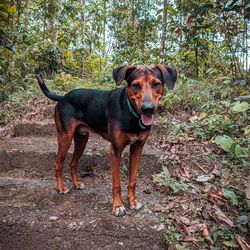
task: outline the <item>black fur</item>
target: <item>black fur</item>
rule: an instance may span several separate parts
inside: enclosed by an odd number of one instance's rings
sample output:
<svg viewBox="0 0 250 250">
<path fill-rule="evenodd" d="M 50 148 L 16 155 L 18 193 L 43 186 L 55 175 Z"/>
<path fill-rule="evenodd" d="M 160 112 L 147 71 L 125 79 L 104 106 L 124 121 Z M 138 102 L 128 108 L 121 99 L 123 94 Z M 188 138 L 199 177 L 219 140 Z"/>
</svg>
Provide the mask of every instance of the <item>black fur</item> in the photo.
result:
<svg viewBox="0 0 250 250">
<path fill-rule="evenodd" d="M 58 102 L 56 109 L 59 113 L 63 126 L 66 130 L 72 118 L 82 121 L 88 125 L 94 130 L 98 133 L 108 133 L 108 121 L 115 121 L 117 126 L 123 131 L 127 133 L 138 133 L 144 130 L 150 129 L 150 125 L 146 129 L 142 129 L 139 125 L 139 118 L 135 118 L 130 112 L 127 105 L 127 87 L 120 88 L 109 91 L 105 90 L 85 89 L 76 89 L 71 91 L 64 96 L 59 96 L 49 91 L 44 83 L 44 81 L 38 80 L 42 91 L 49 98 Z"/>
</svg>

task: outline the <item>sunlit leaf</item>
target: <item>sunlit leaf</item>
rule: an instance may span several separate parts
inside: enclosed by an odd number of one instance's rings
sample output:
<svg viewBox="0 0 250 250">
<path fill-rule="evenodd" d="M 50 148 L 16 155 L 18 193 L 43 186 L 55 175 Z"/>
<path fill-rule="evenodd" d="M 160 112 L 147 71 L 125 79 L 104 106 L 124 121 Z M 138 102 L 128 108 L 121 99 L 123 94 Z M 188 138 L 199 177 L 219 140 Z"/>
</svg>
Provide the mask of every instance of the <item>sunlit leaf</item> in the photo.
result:
<svg viewBox="0 0 250 250">
<path fill-rule="evenodd" d="M 215 143 L 219 146 L 224 150 L 228 152 L 232 152 L 232 147 L 235 143 L 232 139 L 232 138 L 226 135 L 222 135 L 224 136 L 216 136 L 215 141 Z"/>
<path fill-rule="evenodd" d="M 249 125 L 245 128 L 244 133 L 245 136 L 250 136 L 250 125 Z"/>
<path fill-rule="evenodd" d="M 16 10 L 16 5 L 13 5 L 8 8 L 8 12 L 10 15 L 14 15 L 16 13 L 17 9 Z"/>
<path fill-rule="evenodd" d="M 193 116 L 189 118 L 190 122 L 193 123 L 197 121 L 198 120 L 198 116 Z"/>
<path fill-rule="evenodd" d="M 231 111 L 235 113 L 239 112 L 243 112 L 242 113 L 247 111 L 249 109 L 250 105 L 246 102 L 242 102 L 236 101 L 238 102 L 233 103 L 233 105 L 230 109 Z"/>
</svg>

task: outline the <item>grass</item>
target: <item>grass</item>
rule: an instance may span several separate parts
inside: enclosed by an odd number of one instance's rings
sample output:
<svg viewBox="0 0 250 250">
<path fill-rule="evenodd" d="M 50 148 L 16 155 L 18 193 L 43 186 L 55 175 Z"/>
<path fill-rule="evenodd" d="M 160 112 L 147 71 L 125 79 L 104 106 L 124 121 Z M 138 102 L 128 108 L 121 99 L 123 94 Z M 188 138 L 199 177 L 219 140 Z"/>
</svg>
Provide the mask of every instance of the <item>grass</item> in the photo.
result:
<svg viewBox="0 0 250 250">
<path fill-rule="evenodd" d="M 163 171 L 161 173 L 153 175 L 153 181 L 159 185 L 160 186 L 168 188 L 172 191 L 173 191 L 174 194 L 179 192 L 183 192 L 187 191 L 188 187 L 187 184 L 181 181 L 178 181 L 172 177 L 171 176 L 167 167 L 163 167 Z"/>
</svg>

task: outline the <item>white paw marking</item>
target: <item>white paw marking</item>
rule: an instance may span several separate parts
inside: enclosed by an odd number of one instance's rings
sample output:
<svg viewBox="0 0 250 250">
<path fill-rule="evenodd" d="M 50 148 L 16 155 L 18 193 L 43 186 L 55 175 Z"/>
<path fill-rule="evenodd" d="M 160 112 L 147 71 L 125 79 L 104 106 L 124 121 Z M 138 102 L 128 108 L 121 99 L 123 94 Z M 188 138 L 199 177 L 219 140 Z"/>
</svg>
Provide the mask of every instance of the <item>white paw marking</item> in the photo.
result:
<svg viewBox="0 0 250 250">
<path fill-rule="evenodd" d="M 121 206 L 117 208 L 111 213 L 115 216 L 120 217 L 125 215 L 126 214 L 125 207 L 123 206 Z"/>
<path fill-rule="evenodd" d="M 136 210 L 136 211 L 140 210 L 143 206 L 140 202 L 137 202 L 137 204 L 132 206 L 130 206 L 131 211 L 132 210 Z"/>
<path fill-rule="evenodd" d="M 85 185 L 83 183 L 79 183 L 81 184 L 75 187 L 75 188 L 79 190 L 81 190 L 85 189 Z"/>
</svg>

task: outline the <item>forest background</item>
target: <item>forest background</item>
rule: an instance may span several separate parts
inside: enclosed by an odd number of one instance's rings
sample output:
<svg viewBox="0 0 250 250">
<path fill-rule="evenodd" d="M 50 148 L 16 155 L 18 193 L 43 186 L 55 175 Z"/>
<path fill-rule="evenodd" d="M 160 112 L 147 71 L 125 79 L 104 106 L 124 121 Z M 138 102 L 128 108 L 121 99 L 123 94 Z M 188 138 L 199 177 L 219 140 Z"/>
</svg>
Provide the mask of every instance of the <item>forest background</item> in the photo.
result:
<svg viewBox="0 0 250 250">
<path fill-rule="evenodd" d="M 27 80 L 37 73 L 42 73 L 49 77 L 54 77 L 56 73 L 63 71 L 74 76 L 88 78 L 110 77 L 112 68 L 118 65 L 129 64 L 145 64 L 164 63 L 177 68 L 180 73 L 190 78 L 198 78 L 216 76 L 231 76 L 238 79 L 245 77 L 250 64 L 249 51 L 249 28 L 250 8 L 246 1 L 227 0 L 187 1 L 183 0 L 171 1 L 152 1 L 130 0 L 126 1 L 106 0 L 56 0 L 48 1 L 42 0 L 32 1 L 28 0 L 18 1 L 2 0 L 0 6 L 0 76 L 1 90 L 10 91 L 27 87 Z M 2 91 L 1 98 L 5 97 Z"/>
</svg>

